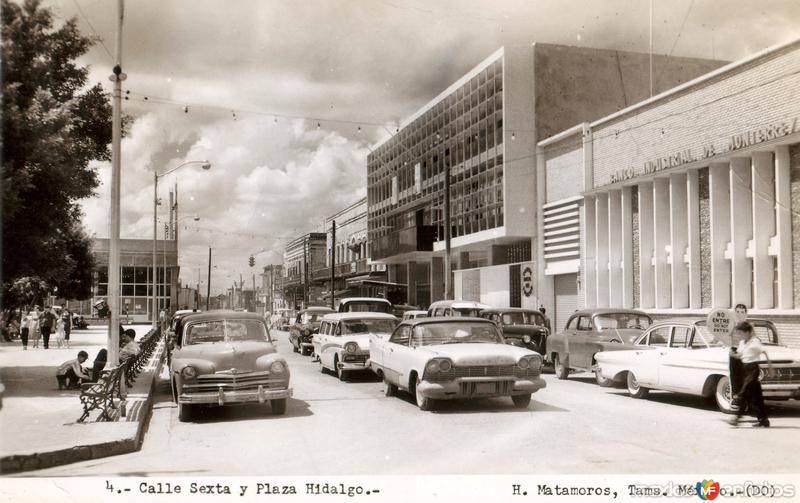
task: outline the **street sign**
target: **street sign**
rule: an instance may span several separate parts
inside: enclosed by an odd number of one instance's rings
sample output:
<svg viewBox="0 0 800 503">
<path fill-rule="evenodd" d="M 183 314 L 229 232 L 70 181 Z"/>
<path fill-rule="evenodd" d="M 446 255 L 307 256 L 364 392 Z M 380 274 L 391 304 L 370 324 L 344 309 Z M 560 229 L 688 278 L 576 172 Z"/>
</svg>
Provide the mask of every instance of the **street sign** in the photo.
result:
<svg viewBox="0 0 800 503">
<path fill-rule="evenodd" d="M 722 309 L 717 309 L 710 312 L 707 317 L 707 325 L 712 334 L 719 336 L 726 336 L 732 333 L 736 322 L 734 317 L 730 310 Z"/>
</svg>

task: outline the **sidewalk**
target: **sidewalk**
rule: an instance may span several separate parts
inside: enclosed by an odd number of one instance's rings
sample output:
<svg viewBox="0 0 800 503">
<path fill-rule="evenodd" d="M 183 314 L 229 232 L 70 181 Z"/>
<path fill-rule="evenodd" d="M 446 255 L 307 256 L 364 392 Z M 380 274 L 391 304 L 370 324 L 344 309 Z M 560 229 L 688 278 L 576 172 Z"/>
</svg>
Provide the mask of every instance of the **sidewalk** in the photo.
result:
<svg viewBox="0 0 800 503">
<path fill-rule="evenodd" d="M 147 405 L 154 376 L 160 361 L 162 347 L 158 348 L 148 364 L 128 392 L 127 415 L 116 422 L 94 422 L 95 413 L 84 423 L 76 423 L 83 410 L 79 397 L 80 392 L 75 390 L 59 390 L 55 376 L 56 368 L 65 361 L 76 357 L 79 350 L 85 350 L 90 356 L 84 366 L 90 366 L 99 350 L 106 345 L 107 327 L 100 326 L 72 332 L 70 349 L 55 349 L 52 343 L 50 349 L 33 349 L 30 340 L 28 350 L 24 351 L 20 341 L 0 343 L 0 379 L 6 388 L 0 413 L 0 473 L 34 469 L 131 451 L 137 449 L 143 429 L 140 420 L 145 420 L 149 409 Z M 149 331 L 150 326 L 136 325 L 128 327 L 136 330 L 138 340 Z"/>
</svg>

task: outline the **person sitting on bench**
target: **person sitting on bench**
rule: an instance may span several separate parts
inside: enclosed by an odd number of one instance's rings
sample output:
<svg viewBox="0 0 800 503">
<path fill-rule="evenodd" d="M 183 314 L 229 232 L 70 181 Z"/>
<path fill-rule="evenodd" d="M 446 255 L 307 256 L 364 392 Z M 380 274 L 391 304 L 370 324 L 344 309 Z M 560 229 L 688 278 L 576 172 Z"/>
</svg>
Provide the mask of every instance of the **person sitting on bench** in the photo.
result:
<svg viewBox="0 0 800 503">
<path fill-rule="evenodd" d="M 86 371 L 81 365 L 88 359 L 88 353 L 80 350 L 76 359 L 69 360 L 60 365 L 56 372 L 56 376 L 60 390 L 65 388 L 70 389 L 79 388 L 82 380 L 90 377 Z"/>
</svg>

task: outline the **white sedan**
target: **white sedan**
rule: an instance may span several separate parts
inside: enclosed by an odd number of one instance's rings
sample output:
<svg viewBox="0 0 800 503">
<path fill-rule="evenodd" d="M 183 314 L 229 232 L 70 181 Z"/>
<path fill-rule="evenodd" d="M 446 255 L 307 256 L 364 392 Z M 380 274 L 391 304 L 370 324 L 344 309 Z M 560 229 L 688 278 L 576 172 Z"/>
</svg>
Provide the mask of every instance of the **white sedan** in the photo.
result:
<svg viewBox="0 0 800 503">
<path fill-rule="evenodd" d="M 403 321 L 389 338 L 372 337 L 370 345 L 370 366 L 385 382 L 386 396 L 393 396 L 399 389 L 406 390 L 415 396 L 418 407 L 422 410 L 432 410 L 435 400 L 510 396 L 517 407 L 524 408 L 530 404 L 531 394 L 547 385 L 541 377 L 542 357 L 536 352 L 506 344 L 496 325 L 489 320 L 478 318 L 433 317 Z"/>
<path fill-rule="evenodd" d="M 653 325 L 634 342 L 635 349 L 599 353 L 595 356 L 598 370 L 603 377 L 626 383 L 630 397 L 639 398 L 646 397 L 650 389 L 656 389 L 714 398 L 720 410 L 727 413 L 735 412 L 732 402 L 729 374 L 729 349 L 731 342 L 729 337 L 717 337 L 708 330 L 704 320 L 670 320 Z M 768 400 L 800 398 L 800 350 L 777 346 L 777 335 L 761 337 L 769 331 L 755 322 L 758 335 L 766 345 L 766 352 L 773 366 L 773 372 L 768 372 L 764 361 L 760 377 L 764 396 Z"/>
<path fill-rule="evenodd" d="M 322 319 L 319 330 L 314 336 L 312 340 L 314 351 L 318 358 L 323 372 L 327 370 L 334 371 L 341 381 L 345 381 L 349 372 L 369 369 L 370 338 L 388 338 L 398 323 L 398 319 L 391 314 L 375 312 L 343 312 L 327 314 Z"/>
</svg>

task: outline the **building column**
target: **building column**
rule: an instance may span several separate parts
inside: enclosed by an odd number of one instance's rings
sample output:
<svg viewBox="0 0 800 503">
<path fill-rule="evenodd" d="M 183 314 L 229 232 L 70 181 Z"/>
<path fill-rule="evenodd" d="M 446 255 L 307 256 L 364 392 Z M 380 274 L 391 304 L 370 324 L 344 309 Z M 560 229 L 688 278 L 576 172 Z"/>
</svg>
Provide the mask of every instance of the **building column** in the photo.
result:
<svg viewBox="0 0 800 503">
<path fill-rule="evenodd" d="M 413 261 L 409 261 L 407 265 L 406 272 L 407 296 L 407 304 L 416 305 L 417 299 L 417 294 L 416 287 L 417 283 L 416 278 L 416 263 Z"/>
<path fill-rule="evenodd" d="M 608 305 L 612 307 L 620 307 L 622 304 L 622 292 L 623 286 L 622 271 L 620 264 L 622 258 L 621 205 L 621 190 L 610 190 L 608 197 L 608 271 L 609 277 L 608 282 L 609 286 L 608 293 Z"/>
<path fill-rule="evenodd" d="M 653 212 L 654 253 L 653 262 L 655 269 L 654 279 L 655 285 L 655 308 L 669 308 L 671 304 L 671 270 L 670 265 L 671 259 L 670 212 L 669 207 L 670 201 L 669 178 L 655 178 L 653 184 Z"/>
<path fill-rule="evenodd" d="M 792 251 L 790 164 L 789 148 L 785 144 L 775 148 L 775 185 L 776 219 L 776 234 L 771 241 L 770 254 L 777 256 L 778 290 L 778 298 L 775 303 L 776 307 L 783 309 L 793 309 Z"/>
<path fill-rule="evenodd" d="M 489 266 L 505 264 L 510 262 L 508 259 L 508 251 L 509 247 L 500 245 L 490 245 L 488 248 L 488 264 Z"/>
<path fill-rule="evenodd" d="M 608 231 L 608 194 L 603 193 L 596 195 L 596 225 L 595 229 L 596 245 L 595 250 L 597 290 L 596 303 L 596 307 L 609 307 L 609 263 L 608 256 L 609 248 L 608 244 L 609 240 Z"/>
<path fill-rule="evenodd" d="M 687 174 L 687 213 L 688 247 L 684 262 L 688 264 L 689 286 L 689 308 L 698 309 L 702 307 L 701 268 L 700 223 L 699 170 L 690 170 Z"/>
<path fill-rule="evenodd" d="M 709 164 L 709 184 L 711 244 L 711 295 L 713 308 L 727 308 L 731 306 L 731 264 L 726 257 L 726 250 L 731 238 L 730 170 L 729 163 L 721 162 Z"/>
<path fill-rule="evenodd" d="M 653 198 L 654 190 L 652 182 L 641 182 L 638 187 L 639 225 L 639 279 L 640 291 L 640 308 L 654 308 L 655 304 L 654 251 L 654 235 L 652 223 L 654 222 L 653 207 Z"/>
<path fill-rule="evenodd" d="M 769 246 L 771 238 L 775 235 L 775 191 L 774 162 L 772 152 L 754 152 L 752 156 L 752 218 L 754 223 L 753 230 L 753 240 L 748 246 L 748 256 L 752 257 L 754 269 L 753 273 L 753 288 L 754 294 L 753 307 L 763 309 L 774 308 L 773 284 L 774 278 L 774 259 L 769 253 Z"/>
<path fill-rule="evenodd" d="M 444 299 L 444 263 L 443 258 L 435 256 L 431 258 L 430 269 L 430 287 L 431 303 Z"/>
<path fill-rule="evenodd" d="M 742 303 L 749 307 L 752 305 L 751 293 L 752 275 L 752 265 L 746 254 L 749 241 L 753 238 L 752 203 L 750 186 L 751 180 L 751 158 L 732 158 L 730 165 L 730 188 L 731 240 L 728 246 L 726 257 L 731 261 L 732 279 L 731 277 L 732 291 L 731 305 Z"/>
<path fill-rule="evenodd" d="M 687 254 L 688 236 L 687 175 L 682 173 L 670 174 L 670 214 L 671 268 L 671 308 L 689 308 L 689 273 L 685 258 Z"/>
<path fill-rule="evenodd" d="M 585 307 L 590 308 L 597 306 L 597 287 L 596 260 L 595 256 L 596 250 L 596 200 L 592 197 L 586 197 L 583 204 L 584 217 L 581 223 L 584 232 L 583 254 L 583 265 L 582 270 L 584 278 L 585 300 Z"/>
<path fill-rule="evenodd" d="M 632 195 L 633 187 L 628 186 L 621 189 L 621 226 L 622 258 L 621 262 L 622 272 L 622 307 L 627 308 L 633 308 L 633 227 L 632 204 Z"/>
</svg>

